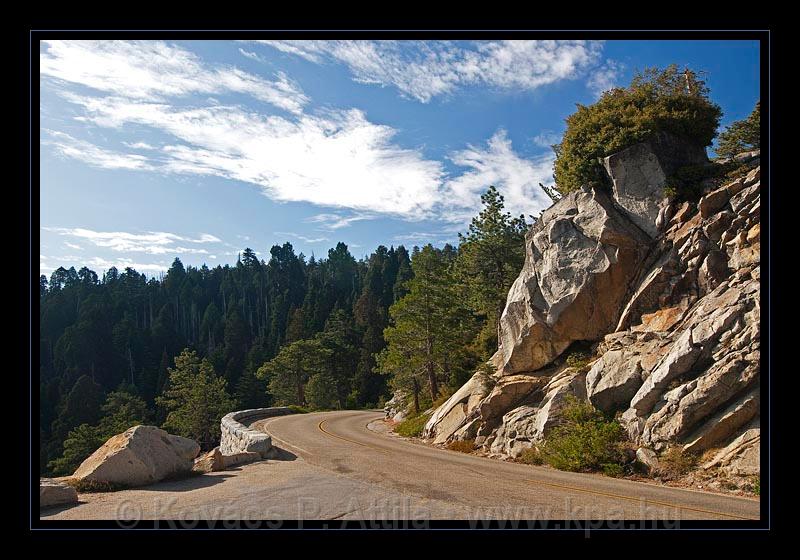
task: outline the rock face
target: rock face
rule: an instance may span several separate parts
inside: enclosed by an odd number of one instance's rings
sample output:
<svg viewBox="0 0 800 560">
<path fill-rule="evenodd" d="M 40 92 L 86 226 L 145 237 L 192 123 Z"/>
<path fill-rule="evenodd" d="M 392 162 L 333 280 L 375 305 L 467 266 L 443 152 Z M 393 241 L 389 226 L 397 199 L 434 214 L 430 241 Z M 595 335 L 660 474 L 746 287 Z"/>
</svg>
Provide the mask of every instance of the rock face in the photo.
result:
<svg viewBox="0 0 800 560">
<path fill-rule="evenodd" d="M 214 449 L 196 458 L 193 465 L 192 470 L 193 472 L 202 473 L 215 472 L 224 470 L 225 466 L 224 459 L 218 447 L 215 447 Z"/>
<path fill-rule="evenodd" d="M 596 340 L 613 329 L 617 323 L 626 291 L 648 249 L 649 238 L 617 209 L 607 195 L 598 190 L 577 190 L 564 197 L 544 213 L 526 236 L 526 258 L 522 271 L 510 289 L 500 321 L 500 346 L 503 374 L 534 371 L 548 365 L 572 343 L 579 340 Z"/>
<path fill-rule="evenodd" d="M 757 151 L 734 160 L 745 165 L 739 175 L 718 186 L 708 185 L 699 201 L 676 203 L 660 199 L 665 179 L 679 167 L 707 162 L 704 152 L 692 146 L 680 146 L 674 137 L 660 136 L 604 159 L 614 188 L 611 196 L 589 188 L 570 193 L 544 212 L 526 237 L 526 262 L 510 290 L 500 324 L 500 348 L 491 362 L 496 371 L 491 377 L 477 374 L 432 415 L 423 434 L 437 443 L 471 438 L 484 453 L 515 458 L 526 448 L 547 437 L 548 431 L 559 422 L 559 405 L 568 394 L 588 400 L 597 408 L 620 419 L 642 462 L 655 469 L 660 452 L 676 445 L 691 453 L 717 453 L 705 466 L 731 475 L 748 476 L 758 472 L 760 397 L 760 171 Z M 560 356 L 575 340 L 593 343 L 594 360 L 582 373 L 566 366 Z"/>
<path fill-rule="evenodd" d="M 627 212 L 631 220 L 651 237 L 655 237 L 658 233 L 657 221 L 660 214 L 667 205 L 663 191 L 669 177 L 675 173 L 680 167 L 690 165 L 701 165 L 708 162 L 704 147 L 693 144 L 671 134 L 662 132 L 651 136 L 647 141 L 637 144 L 610 156 L 603 158 L 602 162 L 612 181 L 614 201 Z"/>
<path fill-rule="evenodd" d="M 112 437 L 80 465 L 73 475 L 74 479 L 81 481 L 107 483 L 129 487 L 147 485 L 169 477 L 189 472 L 200 449 L 198 444 L 192 440 L 170 434 L 154 426 L 138 425 Z"/>
<path fill-rule="evenodd" d="M 76 489 L 62 482 L 47 478 L 42 478 L 40 481 L 40 499 L 39 501 L 40 509 L 54 506 L 70 504 L 78 502 L 78 497 Z"/>
</svg>

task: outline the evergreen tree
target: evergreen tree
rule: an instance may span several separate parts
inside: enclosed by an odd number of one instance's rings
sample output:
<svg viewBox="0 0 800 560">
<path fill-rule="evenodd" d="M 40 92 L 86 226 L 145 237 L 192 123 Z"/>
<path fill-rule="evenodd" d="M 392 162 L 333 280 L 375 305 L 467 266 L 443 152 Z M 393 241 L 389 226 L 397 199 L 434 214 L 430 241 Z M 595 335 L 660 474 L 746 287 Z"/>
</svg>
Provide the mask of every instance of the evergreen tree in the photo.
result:
<svg viewBox="0 0 800 560">
<path fill-rule="evenodd" d="M 499 323 L 509 288 L 524 265 L 524 238 L 528 227 L 523 216 L 514 217 L 504 209 L 504 198 L 493 185 L 481 197 L 483 207 L 478 216 L 472 219 L 466 235 L 459 234 L 460 245 L 458 252 L 457 270 L 473 309 L 486 318 L 486 324 L 478 340 L 479 350 L 485 360 L 497 347 Z"/>
<path fill-rule="evenodd" d="M 203 449 L 209 449 L 219 440 L 220 432 L 219 424 L 222 417 L 233 410 L 235 404 L 228 394 L 226 379 L 216 376 L 210 363 L 199 358 L 196 352 L 185 349 L 175 360 L 175 367 L 169 370 L 169 385 L 157 399 L 157 403 L 165 408 L 167 416 L 162 427 L 169 432 L 195 439 Z"/>
<path fill-rule="evenodd" d="M 414 277 L 408 284 L 409 293 L 389 309 L 392 323 L 383 333 L 388 347 L 378 355 L 377 370 L 395 375 L 396 384 L 408 389 L 417 396 L 422 380 L 427 384 L 431 401 L 435 401 L 440 395 L 440 380 L 449 378 L 456 363 L 456 356 L 463 350 L 465 338 L 472 330 L 470 315 L 453 288 L 454 283 L 451 269 L 446 253 L 428 245 L 413 255 L 412 262 Z"/>
<path fill-rule="evenodd" d="M 719 136 L 719 141 L 716 150 L 717 157 L 732 157 L 742 152 L 760 148 L 760 101 L 758 101 L 752 113 L 745 119 L 734 122 L 725 129 Z"/>
<path fill-rule="evenodd" d="M 278 405 L 307 405 L 305 387 L 311 377 L 326 370 L 326 362 L 330 356 L 330 351 L 323 347 L 320 341 L 315 339 L 307 339 L 294 342 L 283 347 L 275 358 L 261 366 L 255 374 L 258 378 L 267 380 L 270 393 Z"/>
</svg>

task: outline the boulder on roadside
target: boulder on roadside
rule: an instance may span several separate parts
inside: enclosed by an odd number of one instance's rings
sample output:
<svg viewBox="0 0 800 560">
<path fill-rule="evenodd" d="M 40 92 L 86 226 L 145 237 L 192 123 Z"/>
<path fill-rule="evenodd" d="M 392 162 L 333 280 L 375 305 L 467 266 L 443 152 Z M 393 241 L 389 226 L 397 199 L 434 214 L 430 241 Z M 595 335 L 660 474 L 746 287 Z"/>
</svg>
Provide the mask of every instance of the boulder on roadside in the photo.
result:
<svg viewBox="0 0 800 560">
<path fill-rule="evenodd" d="M 194 464 L 192 468 L 193 472 L 201 473 L 216 472 L 224 469 L 224 460 L 218 446 L 215 448 L 199 456 L 194 460 Z"/>
<path fill-rule="evenodd" d="M 138 425 L 112 437 L 80 465 L 73 475 L 74 479 L 83 482 L 94 482 L 129 487 L 148 485 L 173 476 L 189 473 L 192 469 L 194 459 L 200 451 L 199 445 L 191 439 L 173 435 L 155 426 Z"/>
<path fill-rule="evenodd" d="M 40 508 L 50 507 L 60 505 L 78 503 L 78 496 L 75 488 L 63 482 L 48 478 L 40 478 L 40 493 L 39 504 Z"/>
</svg>

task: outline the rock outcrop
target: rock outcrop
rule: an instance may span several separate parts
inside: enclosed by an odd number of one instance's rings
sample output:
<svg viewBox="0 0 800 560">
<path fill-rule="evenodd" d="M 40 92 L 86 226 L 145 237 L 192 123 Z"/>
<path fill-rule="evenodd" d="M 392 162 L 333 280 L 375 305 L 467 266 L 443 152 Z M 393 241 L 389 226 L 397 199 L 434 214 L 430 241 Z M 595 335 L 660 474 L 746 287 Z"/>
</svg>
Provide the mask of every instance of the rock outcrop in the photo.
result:
<svg viewBox="0 0 800 560">
<path fill-rule="evenodd" d="M 618 417 L 638 450 L 635 454 L 647 468 L 656 468 L 659 453 L 678 444 L 685 452 L 717 454 L 703 466 L 730 475 L 758 474 L 760 395 L 760 170 L 757 151 L 738 158 L 740 173 L 719 185 L 707 180 L 702 198 L 694 202 L 671 202 L 661 197 L 666 179 L 681 166 L 708 164 L 703 150 L 662 135 L 604 159 L 613 186 L 611 194 L 592 188 L 571 192 L 545 211 L 526 237 L 526 261 L 510 291 L 500 323 L 500 348 L 492 360 L 494 375 L 477 374 L 432 415 L 423 434 L 436 443 L 472 438 L 484 453 L 513 458 L 542 438 L 559 422 L 559 406 L 567 395 L 589 400 L 596 408 Z M 592 344 L 594 358 L 582 372 L 566 366 L 562 355 L 576 340 Z"/>
<path fill-rule="evenodd" d="M 650 239 L 618 209 L 607 195 L 598 189 L 586 189 L 569 193 L 544 213 L 526 236 L 526 258 L 522 271 L 510 289 L 500 321 L 500 350 L 502 354 L 501 370 L 504 375 L 538 370 L 548 365 L 572 343 L 581 340 L 597 340 L 616 326 L 627 289 L 648 249 Z"/>
<path fill-rule="evenodd" d="M 120 434 L 113 436 L 79 466 L 72 478 L 78 481 L 98 483 L 129 487 L 148 485 L 170 477 L 184 474 L 191 471 L 194 459 L 200 451 L 199 445 L 191 439 L 169 434 L 163 430 L 154 426 L 137 425 Z"/>
<path fill-rule="evenodd" d="M 40 509 L 50 507 L 61 505 L 73 504 L 78 502 L 78 496 L 75 488 L 63 482 L 48 478 L 42 478 L 40 481 L 40 494 L 39 505 Z"/>
<path fill-rule="evenodd" d="M 664 189 L 670 176 L 674 175 L 681 167 L 709 163 L 704 148 L 668 133 L 662 132 L 653 135 L 648 139 L 601 160 L 612 182 L 613 197 L 617 204 L 626 211 L 632 221 L 652 238 L 658 234 L 658 223 L 659 214 L 663 214 L 668 204 L 664 197 Z"/>
</svg>

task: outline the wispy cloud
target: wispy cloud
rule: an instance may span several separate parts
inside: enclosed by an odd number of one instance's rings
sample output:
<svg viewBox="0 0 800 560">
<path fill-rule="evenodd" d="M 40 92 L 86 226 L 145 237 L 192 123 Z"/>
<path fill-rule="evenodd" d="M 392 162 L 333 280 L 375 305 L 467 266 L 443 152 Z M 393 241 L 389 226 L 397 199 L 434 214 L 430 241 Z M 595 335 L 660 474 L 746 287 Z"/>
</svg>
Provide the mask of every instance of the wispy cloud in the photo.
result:
<svg viewBox="0 0 800 560">
<path fill-rule="evenodd" d="M 277 231 L 273 234 L 281 236 L 289 236 L 294 238 L 299 239 L 307 243 L 311 243 L 311 244 L 324 242 L 330 239 L 326 237 L 322 237 L 312 238 L 295 233 L 291 232 L 285 232 Z"/>
<path fill-rule="evenodd" d="M 133 149 L 146 150 L 154 150 L 158 149 L 154 146 L 145 142 L 140 141 L 131 143 L 127 142 L 123 142 L 124 145 L 128 147 Z"/>
<path fill-rule="evenodd" d="M 474 214 L 480 194 L 490 185 L 495 185 L 504 196 L 506 209 L 514 214 L 536 215 L 541 210 L 550 206 L 552 202 L 538 186 L 539 182 L 548 183 L 552 181 L 553 154 L 546 154 L 533 159 L 522 158 L 515 153 L 505 130 L 499 129 L 484 147 L 470 146 L 466 149 L 452 154 L 451 158 L 454 164 L 470 169 L 464 173 L 446 182 L 446 199 L 455 206 L 463 208 L 463 211 L 452 211 L 449 216 L 454 221 L 464 221 Z"/>
<path fill-rule="evenodd" d="M 608 58 L 603 65 L 595 70 L 591 73 L 587 82 L 587 86 L 593 92 L 596 97 L 600 97 L 604 92 L 609 90 L 616 86 L 625 68 L 623 64 Z"/>
<path fill-rule="evenodd" d="M 211 66 L 204 64 L 193 52 L 159 41 L 45 41 L 46 50 L 40 54 L 40 74 L 114 95 L 138 100 L 162 101 L 170 97 L 193 94 L 242 93 L 293 113 L 300 113 L 308 100 L 298 85 L 283 74 L 278 74 L 275 80 L 267 80 L 231 66 Z"/>
<path fill-rule="evenodd" d="M 316 63 L 331 61 L 343 63 L 349 68 L 354 80 L 363 83 L 395 87 L 404 95 L 425 103 L 437 96 L 450 93 L 461 87 L 472 85 L 485 85 L 505 89 L 531 90 L 560 80 L 576 78 L 597 63 L 602 53 L 602 41 L 485 41 L 472 43 L 469 48 L 447 41 L 344 41 L 272 40 L 257 42 Z"/>
<path fill-rule="evenodd" d="M 119 152 L 105 149 L 89 142 L 75 138 L 68 134 L 51 130 L 43 130 L 49 137 L 40 142 L 44 145 L 51 145 L 57 153 L 63 156 L 81 161 L 95 167 L 106 169 L 151 170 L 155 169 L 147 157 L 137 154 Z"/>
<path fill-rule="evenodd" d="M 264 58 L 254 52 L 245 50 L 241 48 L 238 48 L 239 52 L 244 56 L 253 60 L 255 60 L 259 62 L 264 62 Z"/>
<path fill-rule="evenodd" d="M 344 215 L 336 213 L 322 213 L 310 217 L 305 220 L 306 223 L 313 223 L 318 224 L 320 228 L 330 230 L 336 230 L 341 228 L 350 226 L 354 222 L 374 219 L 375 215 L 365 214 L 358 214 Z"/>
<path fill-rule="evenodd" d="M 186 254 L 208 254 L 207 250 L 202 248 L 181 246 L 177 243 L 185 243 L 197 245 L 222 243 L 220 239 L 208 233 L 203 233 L 198 237 L 188 237 L 166 232 L 151 232 L 141 233 L 119 232 L 103 232 L 82 228 L 72 228 L 42 227 L 44 231 L 54 232 L 60 235 L 87 241 L 97 247 L 108 249 L 119 252 L 139 252 L 154 255 L 173 254 L 177 255 Z"/>
<path fill-rule="evenodd" d="M 124 258 L 116 259 L 108 259 L 100 257 L 85 258 L 67 255 L 68 256 L 50 256 L 40 255 L 40 273 L 48 275 L 61 266 L 65 268 L 74 267 L 77 269 L 85 266 L 99 273 L 101 273 L 113 267 L 122 270 L 129 267 L 141 273 L 147 273 L 166 272 L 170 265 L 165 262 L 157 262 L 143 263 Z"/>
<path fill-rule="evenodd" d="M 396 130 L 388 126 L 373 124 L 361 110 L 329 110 L 317 115 L 303 115 L 296 119 L 264 115 L 232 106 L 218 106 L 194 109 L 174 108 L 164 104 L 139 102 L 117 97 L 100 98 L 66 94 L 67 99 L 84 107 L 86 111 L 85 119 L 99 126 L 118 128 L 128 123 L 154 127 L 175 137 L 183 143 L 163 147 L 159 171 L 186 174 L 214 175 L 259 185 L 267 196 L 278 201 L 302 201 L 332 207 L 340 207 L 415 217 L 427 215 L 437 200 L 443 170 L 440 162 L 425 159 L 419 150 L 401 148 L 392 142 Z M 66 154 L 85 161 L 89 160 L 75 148 Z M 143 156 L 136 155 L 141 166 L 146 165 Z"/>
<path fill-rule="evenodd" d="M 561 141 L 563 134 L 557 133 L 553 131 L 548 130 L 544 131 L 532 138 L 534 144 L 540 147 L 547 148 L 551 148 L 552 145 L 557 144 Z"/>
</svg>

